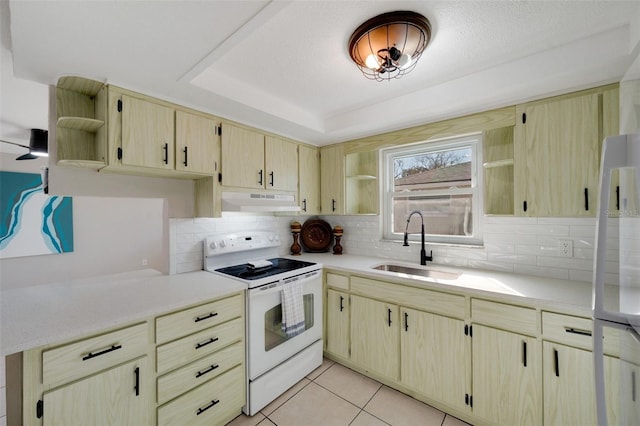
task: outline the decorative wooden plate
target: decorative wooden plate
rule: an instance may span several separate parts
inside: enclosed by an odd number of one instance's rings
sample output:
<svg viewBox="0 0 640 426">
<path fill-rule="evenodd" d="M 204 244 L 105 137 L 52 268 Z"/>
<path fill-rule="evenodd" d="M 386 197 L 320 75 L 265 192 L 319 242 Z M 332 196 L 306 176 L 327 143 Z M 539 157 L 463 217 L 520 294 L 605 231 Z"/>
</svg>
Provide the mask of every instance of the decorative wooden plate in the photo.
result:
<svg viewBox="0 0 640 426">
<path fill-rule="evenodd" d="M 300 236 L 301 238 L 301 242 L 306 252 L 328 252 L 332 241 L 332 228 L 326 221 L 319 219 L 310 219 L 303 224 Z"/>
</svg>

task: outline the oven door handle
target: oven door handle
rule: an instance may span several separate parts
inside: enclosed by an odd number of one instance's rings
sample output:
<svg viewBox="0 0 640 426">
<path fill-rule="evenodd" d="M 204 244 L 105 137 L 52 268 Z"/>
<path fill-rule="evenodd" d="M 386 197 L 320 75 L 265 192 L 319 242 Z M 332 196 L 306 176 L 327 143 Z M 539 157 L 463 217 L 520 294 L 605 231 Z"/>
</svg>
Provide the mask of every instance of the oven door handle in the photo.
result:
<svg viewBox="0 0 640 426">
<path fill-rule="evenodd" d="M 286 283 L 282 280 L 277 282 L 276 282 L 259 287 L 248 290 L 249 298 L 255 298 L 260 297 L 277 292 L 280 292 L 284 286 L 290 284 L 290 282 Z M 321 286 L 320 275 L 315 273 L 313 276 L 300 279 L 294 282 L 304 284 L 315 279 L 317 280 Z"/>
</svg>

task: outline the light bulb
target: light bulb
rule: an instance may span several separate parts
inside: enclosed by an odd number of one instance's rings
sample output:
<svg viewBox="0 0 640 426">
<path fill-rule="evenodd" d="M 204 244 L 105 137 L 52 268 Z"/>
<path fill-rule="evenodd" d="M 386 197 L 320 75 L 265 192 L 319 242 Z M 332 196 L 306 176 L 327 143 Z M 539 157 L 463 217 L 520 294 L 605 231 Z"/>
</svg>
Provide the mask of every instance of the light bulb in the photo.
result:
<svg viewBox="0 0 640 426">
<path fill-rule="evenodd" d="M 366 57 L 365 63 L 366 67 L 375 70 L 379 68 L 379 63 L 377 58 L 375 54 L 374 55 L 373 53 Z"/>
<path fill-rule="evenodd" d="M 410 55 L 408 54 L 402 54 L 398 60 L 397 63 L 399 68 L 404 70 L 405 69 L 409 67 L 412 63 L 412 59 Z"/>
</svg>

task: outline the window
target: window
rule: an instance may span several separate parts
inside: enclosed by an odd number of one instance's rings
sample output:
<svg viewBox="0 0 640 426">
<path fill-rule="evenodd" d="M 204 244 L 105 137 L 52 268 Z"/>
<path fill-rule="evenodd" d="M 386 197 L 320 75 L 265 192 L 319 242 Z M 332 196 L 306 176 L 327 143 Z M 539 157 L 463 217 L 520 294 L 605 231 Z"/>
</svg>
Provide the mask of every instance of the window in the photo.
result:
<svg viewBox="0 0 640 426">
<path fill-rule="evenodd" d="M 458 244 L 481 244 L 482 193 L 479 183 L 481 179 L 481 168 L 482 136 L 478 134 L 459 138 L 428 142 L 394 148 L 382 151 L 383 171 L 383 238 L 402 241 L 410 212 L 417 210 L 423 214 L 427 241 Z M 409 240 L 420 241 L 421 221 L 419 215 L 413 215 L 408 227 Z"/>
</svg>

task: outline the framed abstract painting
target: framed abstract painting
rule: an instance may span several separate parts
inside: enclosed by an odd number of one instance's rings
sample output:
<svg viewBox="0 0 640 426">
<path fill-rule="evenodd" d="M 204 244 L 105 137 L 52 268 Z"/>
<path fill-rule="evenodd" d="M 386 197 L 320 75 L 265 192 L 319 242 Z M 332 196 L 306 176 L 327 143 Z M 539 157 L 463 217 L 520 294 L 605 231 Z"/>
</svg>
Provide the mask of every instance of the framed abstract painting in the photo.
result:
<svg viewBox="0 0 640 426">
<path fill-rule="evenodd" d="M 72 252 L 74 247 L 73 230 L 73 206 L 71 197 L 45 195 L 40 174 L 23 173 L 0 171 L 0 258 L 7 258 Z"/>
</svg>

